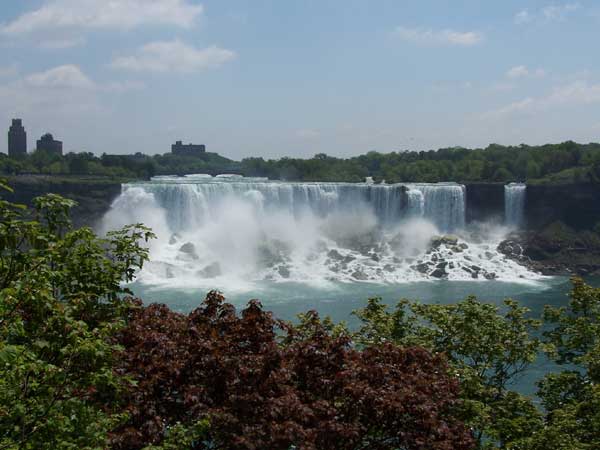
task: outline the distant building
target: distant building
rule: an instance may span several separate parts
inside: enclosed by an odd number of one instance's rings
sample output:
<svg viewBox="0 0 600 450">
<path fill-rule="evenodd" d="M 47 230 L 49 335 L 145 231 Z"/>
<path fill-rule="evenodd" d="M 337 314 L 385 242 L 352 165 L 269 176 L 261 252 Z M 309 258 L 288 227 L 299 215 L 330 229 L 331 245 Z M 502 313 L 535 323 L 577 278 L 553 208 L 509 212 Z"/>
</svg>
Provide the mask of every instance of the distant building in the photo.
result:
<svg viewBox="0 0 600 450">
<path fill-rule="evenodd" d="M 8 134 L 8 155 L 13 158 L 23 156 L 27 154 L 27 141 L 26 132 L 22 124 L 22 119 L 12 119 L 12 123 L 9 129 Z"/>
<path fill-rule="evenodd" d="M 182 141 L 176 141 L 176 143 L 171 146 L 171 153 L 176 155 L 183 156 L 198 156 L 203 154 L 207 151 L 205 145 L 183 144 L 182 145 Z"/>
<path fill-rule="evenodd" d="M 42 150 L 54 154 L 62 156 L 62 147 L 63 143 L 54 139 L 51 133 L 46 133 L 37 141 L 37 145 L 36 150 Z"/>
</svg>

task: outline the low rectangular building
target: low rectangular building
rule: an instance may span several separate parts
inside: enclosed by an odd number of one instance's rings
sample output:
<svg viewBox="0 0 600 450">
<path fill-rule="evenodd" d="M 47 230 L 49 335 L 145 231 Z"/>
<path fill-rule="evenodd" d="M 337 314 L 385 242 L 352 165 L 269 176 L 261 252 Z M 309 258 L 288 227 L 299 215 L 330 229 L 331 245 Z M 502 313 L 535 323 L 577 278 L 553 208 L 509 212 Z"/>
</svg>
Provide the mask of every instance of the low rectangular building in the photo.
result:
<svg viewBox="0 0 600 450">
<path fill-rule="evenodd" d="M 36 143 L 36 150 L 40 151 L 41 150 L 54 154 L 62 156 L 63 150 L 63 145 L 62 141 L 55 140 L 51 133 L 45 133 Z"/>
<path fill-rule="evenodd" d="M 176 141 L 176 143 L 171 146 L 171 153 L 176 155 L 183 156 L 199 156 L 205 153 L 206 149 L 205 145 L 186 144 L 182 144 L 182 141 Z"/>
</svg>

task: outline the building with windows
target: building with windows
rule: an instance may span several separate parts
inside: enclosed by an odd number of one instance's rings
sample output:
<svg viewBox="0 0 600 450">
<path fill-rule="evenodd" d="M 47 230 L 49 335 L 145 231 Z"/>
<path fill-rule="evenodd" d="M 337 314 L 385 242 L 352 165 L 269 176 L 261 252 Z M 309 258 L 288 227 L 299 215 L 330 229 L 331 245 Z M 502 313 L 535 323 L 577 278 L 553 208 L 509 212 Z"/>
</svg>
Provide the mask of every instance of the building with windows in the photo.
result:
<svg viewBox="0 0 600 450">
<path fill-rule="evenodd" d="M 206 149 L 205 145 L 186 144 L 182 144 L 182 141 L 176 141 L 176 143 L 171 146 L 171 153 L 176 155 L 183 156 L 199 156 L 205 153 Z"/>
<path fill-rule="evenodd" d="M 13 158 L 17 158 L 23 156 L 27 154 L 27 139 L 26 132 L 22 124 L 22 119 L 12 119 L 12 123 L 9 129 L 8 134 L 8 153 L 9 157 Z"/>
<path fill-rule="evenodd" d="M 36 150 L 38 151 L 42 150 L 50 153 L 62 156 L 62 148 L 63 144 L 62 141 L 58 141 L 53 138 L 52 134 L 46 133 L 37 141 Z"/>
</svg>

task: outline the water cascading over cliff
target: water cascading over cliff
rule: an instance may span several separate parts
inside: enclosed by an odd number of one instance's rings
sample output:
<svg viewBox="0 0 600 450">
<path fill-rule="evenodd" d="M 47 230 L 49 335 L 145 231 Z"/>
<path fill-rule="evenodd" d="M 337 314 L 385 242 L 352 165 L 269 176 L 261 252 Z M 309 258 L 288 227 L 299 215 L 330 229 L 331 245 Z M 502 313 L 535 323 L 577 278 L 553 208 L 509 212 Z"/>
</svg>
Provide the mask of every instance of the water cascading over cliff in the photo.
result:
<svg viewBox="0 0 600 450">
<path fill-rule="evenodd" d="M 432 237 L 446 233 L 461 233 L 465 226 L 465 187 L 454 183 L 377 185 L 362 183 L 293 183 L 234 177 L 228 178 L 190 177 L 158 177 L 150 182 L 125 184 L 103 223 L 106 229 L 129 223 L 142 222 L 153 228 L 159 239 L 151 244 L 151 260 L 139 275 L 142 281 L 153 284 L 203 285 L 202 281 L 220 279 L 229 283 L 234 280 L 347 281 L 401 282 L 437 278 L 458 279 L 511 278 L 524 276 L 522 271 L 496 254 L 494 245 L 489 243 L 467 243 L 454 236 L 432 242 Z"/>
<path fill-rule="evenodd" d="M 525 213 L 526 189 L 526 185 L 522 183 L 511 183 L 504 186 L 505 214 L 505 222 L 508 227 L 519 228 L 523 226 Z"/>
</svg>

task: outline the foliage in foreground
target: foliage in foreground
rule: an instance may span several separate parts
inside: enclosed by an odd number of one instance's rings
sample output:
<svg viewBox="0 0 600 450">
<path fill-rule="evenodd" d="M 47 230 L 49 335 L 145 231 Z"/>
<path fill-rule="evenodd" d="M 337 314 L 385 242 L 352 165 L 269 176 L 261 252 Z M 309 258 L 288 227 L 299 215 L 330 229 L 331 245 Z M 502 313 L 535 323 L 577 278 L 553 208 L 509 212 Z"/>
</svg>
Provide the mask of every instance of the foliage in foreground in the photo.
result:
<svg viewBox="0 0 600 450">
<path fill-rule="evenodd" d="M 392 312 L 376 298 L 357 314 L 363 325 L 355 334 L 309 311 L 294 325 L 276 320 L 254 300 L 239 314 L 215 291 L 190 315 L 177 314 L 163 305 L 141 306 L 140 302 L 123 299 L 122 281 L 131 280 L 148 255 L 142 243 L 153 235 L 142 226 L 131 226 L 100 239 L 87 227 L 72 231 L 67 213 L 73 203 L 52 194 L 38 199 L 33 213 L 0 199 L 0 449 L 52 449 L 103 448 L 161 450 L 188 449 L 441 449 L 590 450 L 600 448 L 600 291 L 575 278 L 569 304 L 562 308 L 546 308 L 542 323 L 529 317 L 529 311 L 510 300 L 501 308 L 470 298 L 453 305 L 423 305 L 402 300 Z M 543 409 L 510 388 L 542 350 L 565 369 L 540 379 L 538 393 Z"/>
<path fill-rule="evenodd" d="M 232 305 L 226 304 L 220 294 L 212 291 L 200 307 L 187 316 L 173 312 L 164 305 L 154 305 L 134 311 L 129 326 L 121 332 L 119 340 L 125 349 L 122 355 L 122 371 L 136 381 L 136 386 L 127 393 L 130 421 L 113 434 L 113 446 L 125 449 L 141 448 L 147 443 L 159 443 L 174 425 L 193 426 L 203 421 L 210 425 L 192 446 L 198 449 L 412 449 L 472 449 L 471 434 L 452 413 L 458 406 L 458 382 L 449 376 L 443 355 L 433 356 L 422 348 L 377 344 L 360 351 L 352 348 L 348 335 L 333 336 L 323 327 L 315 313 L 310 313 L 302 329 L 275 320 L 254 300 L 238 315 Z"/>
<path fill-rule="evenodd" d="M 580 279 L 574 278 L 569 305 L 558 309 L 547 306 L 543 318 L 547 329 L 541 334 L 537 331 L 543 322 L 528 317 L 528 310 L 507 299 L 503 308 L 480 302 L 474 296 L 453 305 L 427 305 L 401 300 L 392 312 L 377 298 L 370 299 L 367 307 L 356 312 L 363 325 L 353 338 L 358 344 L 368 345 L 379 342 L 392 342 L 398 345 L 421 345 L 435 354 L 444 354 L 460 379 L 462 403 L 456 414 L 471 427 L 479 449 L 539 450 L 543 449 L 582 450 L 600 449 L 600 289 L 590 287 Z M 556 363 L 568 367 L 563 372 L 547 374 L 538 384 L 538 394 L 544 409 L 538 408 L 531 400 L 511 390 L 511 386 L 535 359 L 542 350 Z"/>
<path fill-rule="evenodd" d="M 103 407 L 116 398 L 123 381 L 113 373 L 115 346 L 112 339 L 116 331 L 123 325 L 127 303 L 121 300 L 121 281 L 132 279 L 135 269 L 140 268 L 148 253 L 138 242 L 150 237 L 151 233 L 142 226 L 132 226 L 110 234 L 106 239 L 100 239 L 88 228 L 71 230 L 67 211 L 74 204 L 53 194 L 36 199 L 33 217 L 22 207 L 0 200 L 0 449 L 77 448 L 100 448 L 105 444 L 107 432 L 121 418 L 118 409 Z"/>
</svg>

